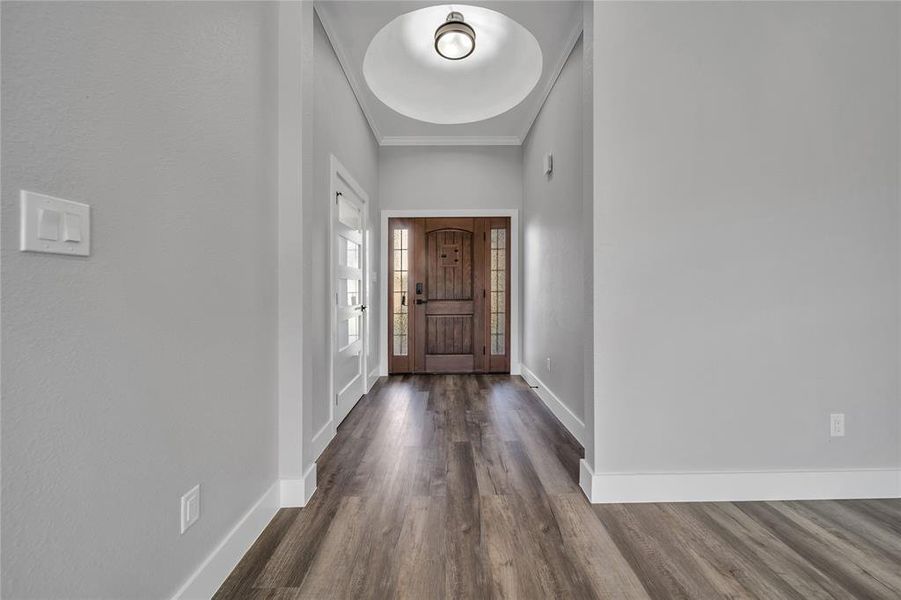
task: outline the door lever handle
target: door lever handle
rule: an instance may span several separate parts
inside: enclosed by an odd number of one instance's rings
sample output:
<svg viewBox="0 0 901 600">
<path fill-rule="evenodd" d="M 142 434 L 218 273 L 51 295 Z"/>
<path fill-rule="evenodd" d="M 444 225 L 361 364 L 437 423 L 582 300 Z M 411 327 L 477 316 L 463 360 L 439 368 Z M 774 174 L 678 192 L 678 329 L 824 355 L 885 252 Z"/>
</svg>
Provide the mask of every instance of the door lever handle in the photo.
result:
<svg viewBox="0 0 901 600">
<path fill-rule="evenodd" d="M 416 304 L 418 305 L 427 304 L 428 302 L 428 300 L 416 299 Z"/>
</svg>

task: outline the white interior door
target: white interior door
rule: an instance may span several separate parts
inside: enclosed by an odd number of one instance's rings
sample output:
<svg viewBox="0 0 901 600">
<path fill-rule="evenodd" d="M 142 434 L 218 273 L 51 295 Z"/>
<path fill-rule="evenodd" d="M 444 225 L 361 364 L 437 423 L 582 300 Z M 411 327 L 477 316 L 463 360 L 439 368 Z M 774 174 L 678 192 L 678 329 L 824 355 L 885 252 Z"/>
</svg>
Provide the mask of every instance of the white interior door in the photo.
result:
<svg viewBox="0 0 901 600">
<path fill-rule="evenodd" d="M 336 408 L 335 412 L 336 424 L 340 423 L 366 391 L 366 370 L 367 324 L 365 275 L 366 271 L 365 235 L 366 223 L 364 201 L 338 177 L 336 199 L 333 221 L 333 260 L 335 291 L 335 316 L 333 370 Z"/>
</svg>

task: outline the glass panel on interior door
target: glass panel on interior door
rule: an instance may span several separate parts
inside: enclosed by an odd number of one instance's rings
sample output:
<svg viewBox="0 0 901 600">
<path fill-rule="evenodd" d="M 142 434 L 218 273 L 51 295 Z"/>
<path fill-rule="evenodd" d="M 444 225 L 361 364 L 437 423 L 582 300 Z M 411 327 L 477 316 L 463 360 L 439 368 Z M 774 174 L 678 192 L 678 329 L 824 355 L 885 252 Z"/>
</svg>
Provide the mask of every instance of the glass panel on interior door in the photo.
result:
<svg viewBox="0 0 901 600">
<path fill-rule="evenodd" d="M 339 298 L 343 295 L 345 306 L 355 306 L 359 304 L 361 299 L 360 292 L 360 281 L 357 279 L 341 279 L 339 282 L 339 286 L 343 289 L 339 291 Z"/>
<path fill-rule="evenodd" d="M 339 235 L 339 240 L 338 265 L 356 269 L 360 268 L 360 244 Z"/>
<path fill-rule="evenodd" d="M 342 320 L 338 323 L 338 346 L 339 350 L 344 349 L 360 339 L 360 316 L 353 316 L 349 318 Z"/>
<path fill-rule="evenodd" d="M 352 229 L 357 230 L 362 230 L 362 223 L 361 212 L 354 204 L 347 200 L 343 194 L 339 193 L 338 198 L 338 211 L 337 218 L 339 222 Z"/>
</svg>

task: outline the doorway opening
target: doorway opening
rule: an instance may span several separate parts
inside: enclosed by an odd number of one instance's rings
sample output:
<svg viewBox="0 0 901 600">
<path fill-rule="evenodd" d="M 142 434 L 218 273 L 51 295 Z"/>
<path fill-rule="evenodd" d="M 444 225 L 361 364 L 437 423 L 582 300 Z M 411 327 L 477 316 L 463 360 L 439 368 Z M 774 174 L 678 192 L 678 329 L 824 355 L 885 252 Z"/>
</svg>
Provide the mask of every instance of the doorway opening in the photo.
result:
<svg viewBox="0 0 901 600">
<path fill-rule="evenodd" d="M 388 293 L 387 312 L 388 373 L 509 373 L 511 366 L 511 219 L 507 217 L 421 217 L 421 218 L 388 218 Z"/>
</svg>

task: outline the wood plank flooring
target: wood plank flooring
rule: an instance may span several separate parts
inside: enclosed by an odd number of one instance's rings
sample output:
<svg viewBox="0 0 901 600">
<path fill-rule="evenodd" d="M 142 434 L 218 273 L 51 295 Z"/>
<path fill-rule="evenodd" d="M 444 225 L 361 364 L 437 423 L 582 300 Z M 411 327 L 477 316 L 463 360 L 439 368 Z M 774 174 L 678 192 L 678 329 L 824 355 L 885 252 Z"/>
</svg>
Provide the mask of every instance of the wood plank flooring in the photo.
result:
<svg viewBox="0 0 901 600">
<path fill-rule="evenodd" d="M 901 598 L 901 500 L 734 503 L 590 505 L 576 485 L 581 448 L 518 376 L 395 376 L 383 381 L 351 412 L 318 463 L 318 490 L 305 509 L 282 509 L 219 590 L 215 599 L 480 598 Z"/>
</svg>

